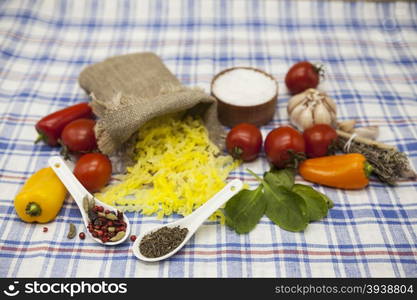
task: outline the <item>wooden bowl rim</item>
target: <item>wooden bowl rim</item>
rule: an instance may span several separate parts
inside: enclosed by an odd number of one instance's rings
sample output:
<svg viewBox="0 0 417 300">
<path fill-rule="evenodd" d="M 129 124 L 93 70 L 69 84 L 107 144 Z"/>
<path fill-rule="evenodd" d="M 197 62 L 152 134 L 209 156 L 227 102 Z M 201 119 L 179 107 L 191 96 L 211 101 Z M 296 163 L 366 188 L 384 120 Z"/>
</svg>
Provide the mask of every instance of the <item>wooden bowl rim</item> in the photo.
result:
<svg viewBox="0 0 417 300">
<path fill-rule="evenodd" d="M 249 109 L 260 107 L 270 103 L 273 101 L 277 100 L 279 88 L 277 80 L 270 74 L 260 69 L 252 67 L 236 66 L 238 67 L 233 67 L 225 69 L 216 74 L 213 78 L 210 85 L 211 93 L 211 95 L 224 105 L 227 105 L 236 108 L 251 108 Z M 228 103 L 224 101 L 217 96 L 215 94 L 213 91 L 213 87 L 214 83 L 218 78 L 219 77 L 226 73 L 237 69 L 243 69 L 252 70 L 260 73 L 272 79 L 275 84 L 275 92 L 273 96 L 267 101 L 263 103 L 249 106 L 241 106 Z"/>
</svg>

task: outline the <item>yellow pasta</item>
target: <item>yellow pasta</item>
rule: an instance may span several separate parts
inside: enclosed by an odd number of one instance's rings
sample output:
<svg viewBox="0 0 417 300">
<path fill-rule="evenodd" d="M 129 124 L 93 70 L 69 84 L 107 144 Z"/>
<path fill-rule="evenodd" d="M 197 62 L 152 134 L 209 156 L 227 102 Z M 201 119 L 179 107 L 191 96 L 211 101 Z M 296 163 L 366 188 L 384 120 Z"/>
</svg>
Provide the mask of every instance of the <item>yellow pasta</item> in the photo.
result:
<svg viewBox="0 0 417 300">
<path fill-rule="evenodd" d="M 126 211 L 139 211 L 146 215 L 156 214 L 159 218 L 176 213 L 184 216 L 189 214 L 194 210 L 202 205 L 225 185 L 225 181 L 230 171 L 237 167 L 239 163 L 230 156 L 221 154 L 218 148 L 210 141 L 205 127 L 200 119 L 189 116 L 183 119 L 180 115 L 171 115 L 153 119 L 139 129 L 136 147 L 136 164 L 127 169 L 127 173 L 121 177 L 121 182 L 109 186 L 95 196 L 100 200 Z M 219 219 L 223 223 L 224 217 L 220 210 L 213 214 L 212 219 Z"/>
</svg>

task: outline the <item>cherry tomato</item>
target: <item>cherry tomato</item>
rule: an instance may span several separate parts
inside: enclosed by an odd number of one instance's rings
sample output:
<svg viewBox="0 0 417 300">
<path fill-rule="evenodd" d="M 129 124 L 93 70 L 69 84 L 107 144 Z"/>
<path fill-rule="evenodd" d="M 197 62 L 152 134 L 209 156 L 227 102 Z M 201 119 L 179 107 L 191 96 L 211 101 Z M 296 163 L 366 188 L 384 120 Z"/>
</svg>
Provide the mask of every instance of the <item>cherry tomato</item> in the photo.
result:
<svg viewBox="0 0 417 300">
<path fill-rule="evenodd" d="M 77 119 L 66 125 L 62 132 L 61 139 L 62 143 L 69 151 L 74 152 L 88 152 L 97 149 L 97 144 L 95 135 L 94 131 L 95 121 L 90 119 Z"/>
<path fill-rule="evenodd" d="M 103 188 L 110 180 L 112 172 L 112 167 L 111 162 L 108 157 L 102 154 L 98 153 L 88 153 L 80 157 L 75 166 L 74 170 L 74 174 L 76 177 L 87 190 L 91 192 L 96 192 Z"/>
<path fill-rule="evenodd" d="M 308 157 L 319 157 L 327 155 L 332 150 L 328 148 L 330 148 L 337 138 L 337 133 L 332 127 L 327 124 L 316 124 L 311 127 L 305 130 L 303 134 L 304 139 L 306 147 L 306 153 Z"/>
<path fill-rule="evenodd" d="M 320 73 L 322 69 L 306 61 L 302 61 L 295 64 L 291 67 L 286 75 L 285 80 L 286 85 L 288 89 L 291 94 L 295 94 L 300 93 L 304 91 L 309 88 L 315 88 L 318 86 L 320 79 Z"/>
<path fill-rule="evenodd" d="M 226 147 L 229 153 L 234 157 L 240 159 L 244 161 L 251 161 L 257 158 L 262 146 L 262 136 L 260 130 L 255 126 L 251 124 L 245 123 L 241 123 L 230 130 L 227 136 L 226 141 Z"/>
<path fill-rule="evenodd" d="M 303 159 L 305 155 L 305 143 L 302 134 L 296 130 L 292 128 L 287 126 L 283 126 L 275 129 L 270 132 L 267 136 L 265 140 L 264 147 L 267 159 L 274 165 L 278 168 L 292 167 L 296 166 L 298 161 Z"/>
</svg>

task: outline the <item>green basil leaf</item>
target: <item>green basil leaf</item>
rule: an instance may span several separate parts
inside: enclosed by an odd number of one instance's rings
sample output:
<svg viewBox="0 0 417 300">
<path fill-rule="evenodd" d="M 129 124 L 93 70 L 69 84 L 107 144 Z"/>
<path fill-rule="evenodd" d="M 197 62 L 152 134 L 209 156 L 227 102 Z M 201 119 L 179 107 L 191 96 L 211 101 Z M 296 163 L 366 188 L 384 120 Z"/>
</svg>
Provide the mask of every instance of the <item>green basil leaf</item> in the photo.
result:
<svg viewBox="0 0 417 300">
<path fill-rule="evenodd" d="M 303 198 L 306 204 L 310 222 L 311 221 L 316 221 L 320 220 L 326 216 L 328 212 L 328 205 L 326 200 L 321 193 L 315 190 L 310 186 L 305 185 L 301 184 L 295 184 L 291 190 Z"/>
<path fill-rule="evenodd" d="M 289 189 L 291 189 L 294 183 L 294 181 L 295 175 L 293 170 L 289 169 L 282 169 L 278 170 L 278 169 L 272 168 L 269 172 L 264 173 L 264 179 L 267 183 L 272 184 L 276 186 L 283 186 Z"/>
<path fill-rule="evenodd" d="M 319 192 L 319 194 L 326 202 L 328 209 L 330 209 L 334 207 L 334 203 L 333 202 L 329 197 L 322 193 L 317 191 L 318 194 Z"/>
<path fill-rule="evenodd" d="M 267 203 L 266 214 L 268 218 L 283 229 L 288 231 L 292 231 L 296 232 L 304 230 L 308 226 L 309 217 L 306 205 L 302 197 L 301 197 L 287 188 L 283 186 L 278 185 L 264 181 L 263 183 L 264 187 L 264 192 L 263 197 Z"/>
<path fill-rule="evenodd" d="M 236 232 L 241 234 L 250 232 L 258 223 L 262 216 L 264 215 L 266 207 L 266 202 L 262 198 L 262 185 L 258 185 L 260 186 L 255 190 L 242 190 L 237 194 L 230 199 L 226 204 L 225 208 L 226 224 L 234 229 Z"/>
</svg>

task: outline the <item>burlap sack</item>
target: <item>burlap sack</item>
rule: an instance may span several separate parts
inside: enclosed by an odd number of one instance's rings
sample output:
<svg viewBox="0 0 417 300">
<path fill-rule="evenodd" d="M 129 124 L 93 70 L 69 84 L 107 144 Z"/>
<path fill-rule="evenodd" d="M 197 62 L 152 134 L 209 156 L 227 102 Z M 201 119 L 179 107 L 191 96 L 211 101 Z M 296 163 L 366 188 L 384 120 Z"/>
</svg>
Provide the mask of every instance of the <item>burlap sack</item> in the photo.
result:
<svg viewBox="0 0 417 300">
<path fill-rule="evenodd" d="M 106 154 L 112 154 L 121 149 L 133 134 L 146 122 L 155 117 L 181 111 L 186 111 L 192 114 L 201 114 L 211 140 L 222 149 L 224 141 L 224 130 L 217 118 L 217 101 L 199 88 L 188 88 L 182 85 L 178 80 L 165 66 L 158 56 L 152 53 L 135 53 L 110 58 L 87 67 L 82 71 L 79 77 L 79 84 L 92 98 L 91 106 L 98 119 L 95 129 L 99 150 Z"/>
</svg>

